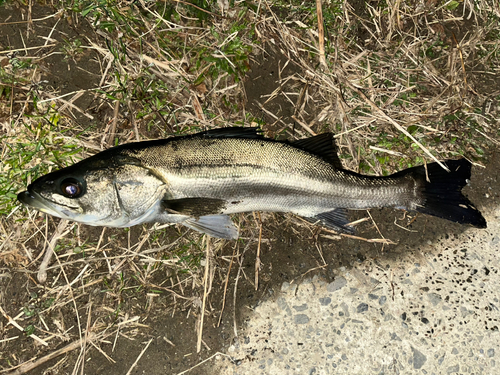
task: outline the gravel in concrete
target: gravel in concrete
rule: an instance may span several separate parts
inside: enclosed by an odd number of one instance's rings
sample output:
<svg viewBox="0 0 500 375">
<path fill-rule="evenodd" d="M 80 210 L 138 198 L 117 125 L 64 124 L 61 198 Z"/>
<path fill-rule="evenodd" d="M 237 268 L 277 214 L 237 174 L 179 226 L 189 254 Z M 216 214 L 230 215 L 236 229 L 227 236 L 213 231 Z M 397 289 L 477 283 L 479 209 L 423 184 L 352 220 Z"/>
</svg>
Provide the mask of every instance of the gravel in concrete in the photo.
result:
<svg viewBox="0 0 500 375">
<path fill-rule="evenodd" d="M 446 237 L 413 250 L 397 261 L 368 260 L 342 272 L 333 282 L 327 283 L 317 276 L 298 285 L 283 283 L 279 297 L 263 302 L 256 308 L 238 342 L 229 348 L 228 353 L 235 361 L 220 360 L 213 373 L 229 374 L 500 374 L 500 366 L 497 355 L 500 351 L 500 224 L 500 209 L 492 209 L 486 230 L 467 229 L 462 235 Z"/>
</svg>

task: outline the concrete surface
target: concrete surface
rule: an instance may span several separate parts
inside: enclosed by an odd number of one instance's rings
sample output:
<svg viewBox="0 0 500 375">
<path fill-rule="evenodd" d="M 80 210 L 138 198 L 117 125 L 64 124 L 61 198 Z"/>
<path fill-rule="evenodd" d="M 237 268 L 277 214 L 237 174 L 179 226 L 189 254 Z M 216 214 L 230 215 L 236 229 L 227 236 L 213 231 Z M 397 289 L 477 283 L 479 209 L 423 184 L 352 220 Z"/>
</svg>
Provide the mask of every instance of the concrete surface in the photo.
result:
<svg viewBox="0 0 500 375">
<path fill-rule="evenodd" d="M 491 208 L 485 215 L 489 226 L 487 230 L 469 229 L 459 236 L 447 236 L 444 232 L 441 239 L 424 244 L 397 261 L 367 260 L 349 270 L 341 269 L 342 274 L 329 284 L 316 277 L 297 285 L 283 284 L 279 297 L 261 303 L 250 318 L 244 331 L 240 331 L 240 340 L 226 352 L 235 360 L 231 362 L 223 357 L 214 362 L 214 372 L 226 375 L 273 374 L 500 374 L 500 310 L 500 276 L 498 272 L 500 255 L 500 209 Z"/>
</svg>

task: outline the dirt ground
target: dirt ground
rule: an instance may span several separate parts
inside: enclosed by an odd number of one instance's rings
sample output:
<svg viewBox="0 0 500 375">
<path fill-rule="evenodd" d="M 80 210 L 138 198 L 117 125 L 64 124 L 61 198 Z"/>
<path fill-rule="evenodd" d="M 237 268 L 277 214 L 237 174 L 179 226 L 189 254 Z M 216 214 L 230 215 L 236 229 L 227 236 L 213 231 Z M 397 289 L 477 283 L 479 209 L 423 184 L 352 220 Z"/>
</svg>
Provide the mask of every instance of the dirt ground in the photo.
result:
<svg viewBox="0 0 500 375">
<path fill-rule="evenodd" d="M 188 374 L 207 374 L 207 365 L 193 367 L 218 352 L 225 353 L 235 340 L 235 327 L 244 327 L 246 317 L 261 301 L 273 297 L 283 282 L 299 282 L 305 277 L 319 275 L 328 282 L 333 281 L 340 269 L 344 270 L 369 258 L 383 265 L 386 260 L 402 257 L 443 234 L 452 237 L 464 231 L 466 227 L 421 214 L 406 230 L 397 225 L 406 226 L 408 220 L 402 211 L 385 209 L 369 211 L 377 227 L 368 221 L 359 226 L 357 235 L 365 239 L 380 238 L 380 233 L 397 244 L 386 245 L 340 236 L 302 222 L 296 217 L 277 214 L 262 214 L 262 238 L 260 252 L 259 290 L 254 287 L 255 264 L 258 240 L 248 241 L 246 248 L 241 242 L 215 241 L 215 272 L 204 318 L 202 351 L 196 353 L 199 310 L 193 309 L 193 300 L 201 301 L 203 293 L 193 280 L 183 281 L 184 275 L 176 270 L 160 269 L 144 284 L 140 280 L 126 286 L 125 291 L 116 292 L 117 276 L 108 276 L 107 262 L 87 263 L 81 258 L 81 267 L 74 267 L 67 278 L 72 281 L 85 264 L 92 266 L 99 282 L 81 289 L 75 306 L 71 300 L 45 317 L 48 327 L 59 326 L 60 337 L 50 342 L 48 347 L 35 343 L 33 338 L 21 333 L 4 319 L 0 319 L 0 373 L 14 365 L 38 358 L 65 346 L 79 338 L 78 327 L 118 327 L 125 321 L 137 317 L 136 326 L 102 339 L 85 356 L 85 374 L 126 374 L 146 346 L 146 351 L 130 374 L 177 374 L 192 368 Z M 51 40 L 40 62 L 39 78 L 45 88 L 55 88 L 61 94 L 98 87 L 100 76 L 94 73 L 97 69 L 95 51 L 88 49 L 76 59 L 64 59 L 58 48 L 66 40 L 99 37 L 86 22 L 75 23 L 65 18 L 57 19 L 53 17 L 33 24 L 29 38 L 24 37 L 27 25 L 21 22 L 26 15 L 24 7 L 19 13 L 0 6 L 0 50 L 8 46 L 20 48 L 19 55 L 30 55 L 22 49 L 41 45 L 47 41 L 36 37 L 54 29 Z M 9 316 L 16 317 L 20 312 L 45 308 L 42 296 L 61 275 L 57 268 L 50 269 L 48 281 L 43 285 L 36 280 L 38 261 L 25 267 L 0 268 L 0 304 Z M 268 78 L 278 74 L 284 60 L 279 52 L 269 47 L 261 60 L 253 64 L 246 78 L 247 110 L 268 124 L 270 129 L 279 129 L 280 125 L 257 105 L 263 95 L 270 94 L 276 87 L 276 80 Z M 491 189 L 488 174 L 498 170 L 500 162 L 498 153 L 490 149 L 487 170 L 474 167 L 471 185 L 463 190 L 479 209 L 488 205 L 488 197 L 499 192 Z M 73 103 L 85 112 L 73 111 L 74 119 L 83 127 L 106 122 L 111 109 L 99 105 L 91 93 L 85 93 Z M 29 374 L 70 374 L 83 351 L 79 346 L 31 370 Z M 128 232 L 110 230 L 106 232 L 113 253 L 122 252 L 128 242 L 137 243 L 143 234 L 143 228 L 133 228 Z M 294 106 L 282 97 L 277 97 L 265 107 L 277 116 L 288 121 L 294 113 Z M 81 226 L 78 236 L 96 244 L 103 233 L 101 228 Z M 258 222 L 251 214 L 243 216 L 247 226 L 243 236 L 258 239 Z M 54 14 L 54 9 L 47 6 L 34 5 L 32 17 L 38 19 Z M 19 322 L 26 326 L 31 324 L 44 327 L 34 315 L 21 318 Z M 164 235 L 174 242 L 179 233 L 177 229 L 168 228 Z M 243 254 L 241 264 L 230 262 L 234 254 Z M 366 217 L 366 212 L 353 212 L 351 219 Z M 54 230 L 59 219 L 52 219 L 50 230 Z M 133 274 L 133 265 L 129 264 L 124 271 Z M 20 111 L 22 103 L 16 103 L 13 111 Z M 500 86 L 500 77 L 490 84 Z M 195 243 L 199 234 L 189 234 Z M 42 245 L 33 245 L 36 251 L 41 251 Z M 80 321 L 76 319 L 75 308 L 79 311 Z M 15 340 L 4 340 L 17 335 Z M 297 69 L 291 65 L 286 69 Z M 244 358 L 233 358 L 237 362 Z"/>
</svg>

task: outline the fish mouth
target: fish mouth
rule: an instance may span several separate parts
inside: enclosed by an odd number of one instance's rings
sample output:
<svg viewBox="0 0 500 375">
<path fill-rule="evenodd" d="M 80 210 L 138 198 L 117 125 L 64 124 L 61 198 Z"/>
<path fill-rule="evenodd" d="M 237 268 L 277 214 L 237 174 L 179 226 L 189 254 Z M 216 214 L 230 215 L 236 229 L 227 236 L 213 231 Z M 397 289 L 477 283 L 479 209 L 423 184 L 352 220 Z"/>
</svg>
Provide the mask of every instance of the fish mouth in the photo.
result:
<svg viewBox="0 0 500 375">
<path fill-rule="evenodd" d="M 28 187 L 28 190 L 22 192 L 17 195 L 17 199 L 22 203 L 39 211 L 45 213 L 58 217 L 65 218 L 70 218 L 75 214 L 71 215 L 72 210 L 76 210 L 80 207 L 77 206 L 75 207 L 63 205 L 55 202 L 42 196 Z"/>
</svg>

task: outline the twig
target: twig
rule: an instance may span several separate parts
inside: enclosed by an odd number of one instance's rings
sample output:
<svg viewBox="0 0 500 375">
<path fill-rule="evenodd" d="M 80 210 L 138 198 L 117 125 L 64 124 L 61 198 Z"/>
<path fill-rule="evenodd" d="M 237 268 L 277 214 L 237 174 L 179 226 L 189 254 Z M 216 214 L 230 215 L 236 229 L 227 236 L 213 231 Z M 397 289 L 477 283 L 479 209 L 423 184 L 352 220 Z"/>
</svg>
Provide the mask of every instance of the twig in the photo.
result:
<svg viewBox="0 0 500 375">
<path fill-rule="evenodd" d="M 44 93 L 50 98 L 44 101 L 56 101 L 56 99 L 61 102 L 64 104 L 60 106 L 58 110 L 62 112 L 63 111 L 68 107 L 69 107 L 76 110 L 86 117 L 92 120 L 95 118 L 91 115 L 87 113 L 82 109 L 72 103 L 85 93 L 88 90 L 80 90 L 75 92 L 75 94 L 71 99 L 71 101 L 67 101 L 60 96 L 56 98 L 49 93 Z M 66 96 L 68 95 L 63 95 Z"/>
<path fill-rule="evenodd" d="M 2 343 L 13 340 L 19 338 L 19 336 L 12 336 L 14 337 L 10 337 L 5 339 L 0 340 L 0 343 Z"/>
<path fill-rule="evenodd" d="M 5 312 L 1 306 L 0 307 L 0 311 L 4 317 L 8 320 L 8 324 L 12 324 L 13 326 L 17 328 L 21 331 L 24 332 L 24 329 L 13 319 Z M 40 343 L 45 346 L 48 346 L 48 343 L 34 334 L 28 335 Z"/>
<path fill-rule="evenodd" d="M 418 232 L 417 230 L 411 230 L 402 226 L 398 224 L 397 223 L 397 218 L 395 218 L 394 223 L 396 226 L 404 230 L 415 233 L 419 233 Z"/>
<path fill-rule="evenodd" d="M 462 70 L 464 82 L 466 88 L 470 88 L 467 81 L 466 71 L 465 67 L 464 62 L 462 51 L 460 45 L 455 37 L 454 33 L 452 31 L 452 36 L 455 43 L 455 45 L 459 52 Z"/>
<path fill-rule="evenodd" d="M 85 339 L 85 337 L 74 342 L 43 357 L 33 362 L 24 364 L 20 366 L 17 370 L 9 375 L 19 375 L 24 374 L 30 371 L 48 361 L 59 356 L 60 355 L 74 350 L 81 346 L 81 345 Z M 99 337 L 95 334 L 90 334 L 86 339 L 90 341 L 95 340 Z"/>
<path fill-rule="evenodd" d="M 40 283 L 44 283 L 47 279 L 47 268 L 49 264 L 54 253 L 57 240 L 62 237 L 69 233 L 70 229 L 62 233 L 67 226 L 68 222 L 67 220 L 62 219 L 59 224 L 48 245 L 45 251 L 44 257 L 37 274 L 37 278 Z"/>
<path fill-rule="evenodd" d="M 327 263 L 325 259 L 324 258 L 323 253 L 321 247 L 321 246 L 316 239 L 315 243 L 315 247 L 316 247 L 321 258 L 325 266 L 327 265 Z"/>
<path fill-rule="evenodd" d="M 83 343 L 80 349 L 80 354 L 76 362 L 77 362 L 75 366 L 75 373 L 78 368 L 78 365 L 79 361 L 81 365 L 81 369 L 80 371 L 81 375 L 85 374 L 84 373 L 85 360 L 84 359 L 85 356 L 88 333 L 90 329 L 91 315 L 92 306 L 92 302 L 90 300 L 88 308 L 87 324 Z"/>
<path fill-rule="evenodd" d="M 76 302 L 74 295 L 72 287 L 68 287 L 69 294 L 73 303 L 75 311 L 75 314 L 77 322 L 78 332 L 81 341 L 84 337 L 82 335 L 80 316 L 79 312 L 78 311 L 78 306 Z M 60 259 L 56 253 L 55 252 L 55 257 L 65 281 L 68 286 L 70 283 L 66 272 L 60 261 Z"/>
<path fill-rule="evenodd" d="M 186 76 L 182 74 L 173 69 L 172 66 L 174 63 L 178 63 L 182 62 L 180 60 L 170 61 L 160 61 L 150 57 L 146 55 L 140 55 L 140 57 L 150 64 L 153 64 L 162 69 L 167 71 L 169 72 L 164 74 L 170 77 Z"/>
<path fill-rule="evenodd" d="M 239 266 L 235 281 L 235 283 L 233 295 L 233 319 L 234 327 L 233 325 L 234 333 L 234 334 L 236 338 L 238 337 L 236 319 L 236 306 L 237 288 L 240 275 L 243 263 L 244 257 L 244 255 L 247 250 L 252 242 L 249 242 L 245 247 L 241 255 L 241 257 L 239 261 Z"/>
<path fill-rule="evenodd" d="M 369 215 L 371 220 L 379 234 L 382 238 L 383 239 L 385 240 L 385 238 L 378 227 L 378 226 L 372 216 L 369 210 L 367 210 L 368 215 Z M 383 252 L 385 244 L 386 243 L 382 243 L 382 249 L 381 251 Z"/>
<path fill-rule="evenodd" d="M 329 264 L 324 264 L 324 265 L 309 269 L 309 270 L 297 277 L 293 279 L 291 283 L 292 283 L 297 280 L 301 278 L 302 278 L 309 273 L 319 269 L 323 269 L 327 267 L 328 265 Z"/>
<path fill-rule="evenodd" d="M 382 148 L 374 146 L 369 146 L 369 148 L 375 151 L 377 151 L 387 153 L 391 155 L 402 157 L 408 157 L 404 154 L 396 151 L 389 150 Z"/>
<path fill-rule="evenodd" d="M 110 362 L 114 364 L 117 362 L 106 353 L 98 346 L 91 341 L 90 340 L 90 344 L 97 350 Z"/>
<path fill-rule="evenodd" d="M 50 44 L 48 45 L 39 46 L 33 47 L 28 47 L 11 50 L 8 50 L 0 51 L 0 54 L 11 54 L 15 52 L 25 51 L 28 50 L 39 49 L 43 48 L 52 47 L 56 46 L 56 44 Z"/>
<path fill-rule="evenodd" d="M 48 99 L 44 99 L 37 102 L 38 104 L 59 100 L 65 97 L 78 94 L 81 93 L 85 93 L 99 90 L 103 90 L 112 86 L 113 85 L 103 85 L 105 86 L 100 86 L 95 88 L 85 89 L 74 91 L 57 96 L 53 96 L 48 93 L 44 93 L 50 97 Z M 92 119 L 93 119 L 93 116 L 88 117 Z"/>
<path fill-rule="evenodd" d="M 255 262 L 255 290 L 258 290 L 259 282 L 259 272 L 261 264 L 260 257 L 261 244 L 262 236 L 262 223 L 260 215 L 260 212 L 257 212 L 258 217 L 259 231 L 259 237 L 258 241 L 257 252 Z"/>
<path fill-rule="evenodd" d="M 153 340 L 153 337 L 147 344 L 143 350 L 141 352 L 126 374 L 126 375 L 130 375 L 132 372 L 132 371 L 137 364 L 140 359 L 143 355 Z"/>
<path fill-rule="evenodd" d="M 290 116 L 301 126 L 309 133 L 314 136 L 317 135 L 309 126 L 302 121 L 298 119 L 295 115 Z"/>
<path fill-rule="evenodd" d="M 206 121 L 205 116 L 203 112 L 203 110 L 199 101 L 198 98 L 195 93 L 193 93 L 192 98 L 192 102 L 193 106 L 197 119 L 201 121 L 201 122 L 205 122 Z"/>
<path fill-rule="evenodd" d="M 327 67 L 325 55 L 324 38 L 324 33 L 322 7 L 322 1 L 320 0 L 316 0 L 316 7 L 318 23 L 318 28 L 319 50 L 319 60 L 321 65 L 326 69 Z"/>
<path fill-rule="evenodd" d="M 220 355 L 228 358 L 231 360 L 231 357 L 228 355 L 220 352 L 216 352 L 218 353 L 215 353 L 211 356 L 200 362 L 194 366 L 188 369 L 177 374 L 177 375 L 181 375 L 185 374 L 189 372 L 195 368 L 210 360 L 215 357 Z"/>
<path fill-rule="evenodd" d="M 344 233 L 340 233 L 341 236 L 350 238 L 360 240 L 371 243 L 381 243 L 389 245 L 390 244 L 394 245 L 398 243 L 396 243 L 389 239 L 368 239 L 361 237 Z"/>
<path fill-rule="evenodd" d="M 140 138 L 138 129 L 137 124 L 135 118 L 135 114 L 132 107 L 130 99 L 128 102 L 128 106 L 130 115 L 130 120 L 132 124 L 134 131 L 135 137 L 137 141 L 140 141 Z"/>
<path fill-rule="evenodd" d="M 279 118 L 271 111 L 267 110 L 261 103 L 257 102 L 256 103 L 262 111 L 263 111 L 278 122 L 279 122 L 286 127 L 288 127 L 288 124 L 287 124 L 283 121 L 281 117 Z"/>
<path fill-rule="evenodd" d="M 175 347 L 176 345 L 171 341 L 164 336 L 162 337 L 164 341 L 165 341 L 172 346 Z"/>
<path fill-rule="evenodd" d="M 201 315 L 198 334 L 197 347 L 197 352 L 198 354 L 201 350 L 202 338 L 204 318 L 205 309 L 207 293 L 208 279 L 209 270 L 210 264 L 210 236 L 206 235 L 206 260 L 204 278 L 204 292 L 202 306 L 201 311 Z"/>
<path fill-rule="evenodd" d="M 227 274 L 224 288 L 222 305 L 220 314 L 218 322 L 217 327 L 219 327 L 221 322 L 222 317 L 225 306 L 226 296 L 227 289 L 229 281 L 230 274 L 233 262 L 234 262 L 234 258 L 236 249 L 236 244 L 233 249 L 233 253 L 231 259 L 231 260 Z"/>
<path fill-rule="evenodd" d="M 385 239 L 385 238 L 379 229 L 370 212 L 368 211 L 370 210 L 366 210 L 368 214 L 376 229 L 382 238 Z"/>
<path fill-rule="evenodd" d="M 63 12 L 62 8 L 61 10 L 51 15 L 36 19 L 31 19 L 31 18 L 27 20 L 19 21 L 8 22 L 0 23 L 0 26 L 6 25 L 21 24 L 28 23 L 32 23 L 37 21 L 41 21 L 58 16 L 59 15 Z"/>
<path fill-rule="evenodd" d="M 108 145 L 113 146 L 114 144 L 114 138 L 116 131 L 117 124 L 119 112 L 120 104 L 120 100 L 116 100 L 115 103 L 113 115 L 113 119 L 111 129 L 109 133 L 108 144 Z"/>
</svg>

